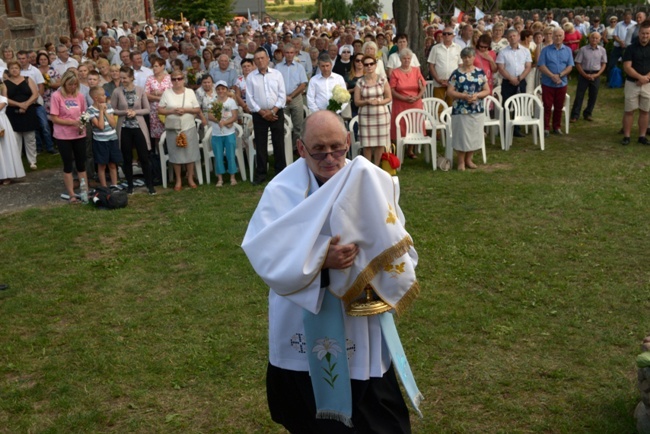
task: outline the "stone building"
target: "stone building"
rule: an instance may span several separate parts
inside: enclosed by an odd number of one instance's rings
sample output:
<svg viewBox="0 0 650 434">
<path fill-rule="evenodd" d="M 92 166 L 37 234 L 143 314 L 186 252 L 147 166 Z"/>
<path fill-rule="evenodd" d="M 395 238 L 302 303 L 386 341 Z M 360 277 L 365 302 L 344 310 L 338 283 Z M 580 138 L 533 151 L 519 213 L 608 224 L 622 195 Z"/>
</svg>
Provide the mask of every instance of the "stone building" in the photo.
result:
<svg viewBox="0 0 650 434">
<path fill-rule="evenodd" d="M 37 49 L 43 47 L 46 42 L 58 43 L 58 37 L 62 35 L 70 35 L 75 30 L 90 26 L 95 29 L 101 21 L 110 21 L 115 18 L 121 23 L 125 21 L 144 21 L 153 15 L 153 1 L 149 0 L 4 0 L 4 10 L 0 9 L 0 22 L 1 42 L 2 46 L 10 46 L 17 50 L 24 49 Z"/>
</svg>

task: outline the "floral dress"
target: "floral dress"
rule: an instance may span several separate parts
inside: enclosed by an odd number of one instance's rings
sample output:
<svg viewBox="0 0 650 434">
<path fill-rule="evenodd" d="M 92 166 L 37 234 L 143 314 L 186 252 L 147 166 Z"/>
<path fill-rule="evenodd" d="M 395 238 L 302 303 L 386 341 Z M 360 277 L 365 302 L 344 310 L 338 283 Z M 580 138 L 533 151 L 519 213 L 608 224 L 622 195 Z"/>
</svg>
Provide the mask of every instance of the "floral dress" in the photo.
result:
<svg viewBox="0 0 650 434">
<path fill-rule="evenodd" d="M 467 101 L 458 99 L 454 99 L 452 106 L 452 146 L 455 150 L 463 152 L 475 151 L 482 148 L 484 143 L 483 125 L 484 123 L 484 106 L 482 98 L 472 103 Z M 481 92 L 487 83 L 487 78 L 482 69 L 475 68 L 470 72 L 461 72 L 458 68 L 453 72 L 449 80 L 449 85 L 453 87 L 456 92 L 464 93 L 472 95 Z"/>
<path fill-rule="evenodd" d="M 48 115 L 50 112 L 51 99 L 53 92 L 57 90 L 50 88 L 51 83 L 60 81 L 61 75 L 57 71 L 50 66 L 48 73 L 43 75 L 45 80 L 44 85 L 45 89 L 42 97 L 44 102 L 44 106 Z"/>
<path fill-rule="evenodd" d="M 165 130 L 164 124 L 160 120 L 158 117 L 158 111 L 159 101 L 150 101 L 150 134 L 152 138 L 158 139 Z M 172 86 L 170 75 L 166 74 L 160 83 L 154 76 L 148 77 L 145 86 L 145 93 L 155 94 L 160 96 L 166 89 L 170 89 Z"/>
</svg>

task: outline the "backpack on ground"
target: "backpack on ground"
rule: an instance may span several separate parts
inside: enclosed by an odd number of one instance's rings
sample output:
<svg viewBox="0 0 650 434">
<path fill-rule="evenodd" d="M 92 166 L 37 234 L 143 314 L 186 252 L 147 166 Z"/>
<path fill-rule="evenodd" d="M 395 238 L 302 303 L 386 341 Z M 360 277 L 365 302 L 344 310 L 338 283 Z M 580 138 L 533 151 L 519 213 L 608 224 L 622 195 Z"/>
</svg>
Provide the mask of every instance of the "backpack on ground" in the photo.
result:
<svg viewBox="0 0 650 434">
<path fill-rule="evenodd" d="M 123 191 L 113 191 L 109 188 L 100 186 L 96 188 L 91 197 L 92 201 L 97 207 L 109 209 L 117 209 L 126 207 L 128 203 L 128 194 Z"/>
</svg>

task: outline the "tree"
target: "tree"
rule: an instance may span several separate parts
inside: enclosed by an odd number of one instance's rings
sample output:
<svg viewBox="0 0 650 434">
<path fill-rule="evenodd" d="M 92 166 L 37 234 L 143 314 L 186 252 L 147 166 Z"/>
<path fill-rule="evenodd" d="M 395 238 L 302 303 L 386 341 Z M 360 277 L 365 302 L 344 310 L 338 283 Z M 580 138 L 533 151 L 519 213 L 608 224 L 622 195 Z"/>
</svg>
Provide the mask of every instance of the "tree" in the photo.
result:
<svg viewBox="0 0 650 434">
<path fill-rule="evenodd" d="M 345 1 L 346 0 L 320 0 L 320 7 L 322 8 L 322 12 L 321 16 L 329 21 L 333 21 L 352 20 L 352 15 L 350 9 Z M 319 18 L 319 12 L 318 9 L 312 17 L 312 19 Z"/>
<path fill-rule="evenodd" d="M 402 1 L 393 1 L 393 12 L 398 33 L 403 33 L 407 34 L 409 42 L 409 47 L 420 61 L 421 66 L 423 70 L 423 74 L 427 75 L 426 69 L 427 63 L 424 57 L 424 38 L 422 34 L 422 25 L 420 21 L 420 7 L 419 0 L 406 0 Z"/>
<path fill-rule="evenodd" d="M 382 11 L 382 5 L 379 0 L 353 0 L 349 8 L 351 13 L 353 17 L 364 16 L 375 16 Z"/>
<path fill-rule="evenodd" d="M 227 22 L 232 20 L 233 16 L 233 0 L 155 0 L 156 15 L 163 18 L 170 18 L 179 20 L 182 12 L 184 18 L 188 19 L 191 22 L 198 22 L 204 18 L 219 25 L 223 25 Z"/>
</svg>

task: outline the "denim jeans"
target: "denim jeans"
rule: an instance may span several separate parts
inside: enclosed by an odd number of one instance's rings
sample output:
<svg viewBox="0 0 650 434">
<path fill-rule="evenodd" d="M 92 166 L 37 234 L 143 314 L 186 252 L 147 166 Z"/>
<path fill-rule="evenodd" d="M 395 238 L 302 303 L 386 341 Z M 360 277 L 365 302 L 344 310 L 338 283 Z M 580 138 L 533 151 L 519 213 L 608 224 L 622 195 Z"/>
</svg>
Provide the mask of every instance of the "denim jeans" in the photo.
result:
<svg viewBox="0 0 650 434">
<path fill-rule="evenodd" d="M 36 131 L 36 143 L 38 151 L 43 151 L 43 141 L 44 143 L 46 151 L 54 151 L 53 141 L 47 117 L 47 114 L 44 106 L 38 105 L 36 108 L 36 112 L 39 124 L 39 127 Z"/>
</svg>

